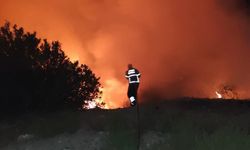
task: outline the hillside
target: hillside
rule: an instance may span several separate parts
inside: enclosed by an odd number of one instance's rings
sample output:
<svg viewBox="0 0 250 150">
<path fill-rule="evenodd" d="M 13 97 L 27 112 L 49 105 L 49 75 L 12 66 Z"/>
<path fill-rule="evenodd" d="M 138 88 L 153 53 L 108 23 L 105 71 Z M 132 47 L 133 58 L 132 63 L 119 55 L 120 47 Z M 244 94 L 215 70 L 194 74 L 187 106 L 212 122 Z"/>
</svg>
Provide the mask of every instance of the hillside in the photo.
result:
<svg viewBox="0 0 250 150">
<path fill-rule="evenodd" d="M 141 104 L 140 109 L 140 150 L 162 150 L 166 149 L 171 150 L 230 150 L 250 150 L 250 101 L 242 101 L 194 99 L 179 99 L 159 102 L 155 103 Z M 136 108 L 125 108 L 127 109 L 107 110 L 102 110 L 98 109 L 79 112 L 65 111 L 61 112 L 33 114 L 28 114 L 17 117 L 11 116 L 2 117 L 0 124 L 0 149 L 3 150 L 92 150 L 130 150 L 137 149 L 138 137 L 138 128 L 136 112 Z"/>
</svg>

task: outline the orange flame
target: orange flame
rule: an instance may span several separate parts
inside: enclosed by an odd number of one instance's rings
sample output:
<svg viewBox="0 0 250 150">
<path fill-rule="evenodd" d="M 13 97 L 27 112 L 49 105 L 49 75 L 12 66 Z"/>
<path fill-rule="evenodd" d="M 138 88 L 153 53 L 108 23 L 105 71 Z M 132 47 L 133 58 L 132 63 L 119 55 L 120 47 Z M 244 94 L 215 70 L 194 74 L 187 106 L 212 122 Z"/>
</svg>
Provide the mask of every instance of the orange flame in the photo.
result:
<svg viewBox="0 0 250 150">
<path fill-rule="evenodd" d="M 222 98 L 223 98 L 221 94 L 217 91 L 215 92 L 217 96 L 217 98 L 221 99 Z"/>
<path fill-rule="evenodd" d="M 85 101 L 85 105 L 82 107 L 85 109 L 93 109 L 99 107 L 97 108 L 106 109 L 112 109 L 123 108 L 127 105 L 124 103 L 128 102 L 122 98 L 126 96 L 126 85 L 122 84 L 121 82 L 114 78 L 111 79 L 108 79 L 104 81 L 104 87 L 103 87 L 100 89 L 101 93 L 100 97 L 91 101 Z"/>
</svg>

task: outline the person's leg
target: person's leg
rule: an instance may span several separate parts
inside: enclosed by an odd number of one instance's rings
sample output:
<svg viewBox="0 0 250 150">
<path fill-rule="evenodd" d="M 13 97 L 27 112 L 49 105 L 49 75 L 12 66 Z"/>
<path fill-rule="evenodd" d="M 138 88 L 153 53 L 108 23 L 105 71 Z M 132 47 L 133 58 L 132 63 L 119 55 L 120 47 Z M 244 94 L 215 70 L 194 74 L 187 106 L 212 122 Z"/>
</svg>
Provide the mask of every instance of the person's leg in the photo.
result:
<svg viewBox="0 0 250 150">
<path fill-rule="evenodd" d="M 136 95 L 135 91 L 136 89 L 135 88 L 135 84 L 129 84 L 128 91 L 128 93 L 127 94 L 130 101 L 131 106 L 137 105 L 136 104 L 136 98 L 135 95 L 136 97 L 135 93 Z"/>
<path fill-rule="evenodd" d="M 129 99 L 132 95 L 133 97 L 133 88 L 131 84 L 129 84 L 127 94 L 127 95 Z"/>
<path fill-rule="evenodd" d="M 134 85 L 134 89 L 132 90 L 134 90 L 133 94 L 136 100 L 137 100 L 137 94 L 139 86 L 139 83 L 135 83 Z"/>
</svg>

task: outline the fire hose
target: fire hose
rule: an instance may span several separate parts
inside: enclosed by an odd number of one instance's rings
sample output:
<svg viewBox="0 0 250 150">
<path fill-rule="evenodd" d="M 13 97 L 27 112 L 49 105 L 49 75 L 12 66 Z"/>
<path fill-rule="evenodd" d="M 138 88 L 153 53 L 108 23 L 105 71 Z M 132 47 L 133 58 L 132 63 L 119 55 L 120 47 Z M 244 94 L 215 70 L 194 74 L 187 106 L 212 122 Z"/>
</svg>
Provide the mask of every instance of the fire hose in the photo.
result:
<svg viewBox="0 0 250 150">
<path fill-rule="evenodd" d="M 141 132 L 140 125 L 140 114 L 139 107 L 139 103 L 137 103 L 137 108 L 136 106 L 137 110 L 136 108 L 137 112 L 136 115 L 137 113 L 136 117 L 137 115 L 137 141 L 138 139 L 137 146 L 137 150 L 141 149 L 140 148 L 140 130 Z"/>
</svg>

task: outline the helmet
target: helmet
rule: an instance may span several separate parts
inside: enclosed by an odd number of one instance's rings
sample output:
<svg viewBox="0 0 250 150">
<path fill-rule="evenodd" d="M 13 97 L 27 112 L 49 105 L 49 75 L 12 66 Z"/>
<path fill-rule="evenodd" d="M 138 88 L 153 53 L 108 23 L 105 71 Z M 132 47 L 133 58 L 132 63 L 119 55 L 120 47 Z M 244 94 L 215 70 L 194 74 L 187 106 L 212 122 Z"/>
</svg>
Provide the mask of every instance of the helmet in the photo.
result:
<svg viewBox="0 0 250 150">
<path fill-rule="evenodd" d="M 130 69 L 134 67 L 133 66 L 132 64 L 128 64 L 128 68 Z"/>
</svg>

